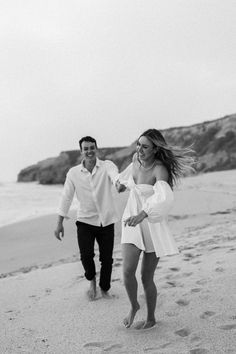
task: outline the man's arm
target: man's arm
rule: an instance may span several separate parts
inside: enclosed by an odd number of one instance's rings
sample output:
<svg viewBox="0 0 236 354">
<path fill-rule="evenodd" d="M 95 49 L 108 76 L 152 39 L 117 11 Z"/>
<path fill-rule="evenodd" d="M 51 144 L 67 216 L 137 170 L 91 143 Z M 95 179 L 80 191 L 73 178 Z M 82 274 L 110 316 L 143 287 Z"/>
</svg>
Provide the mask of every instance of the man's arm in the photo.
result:
<svg viewBox="0 0 236 354">
<path fill-rule="evenodd" d="M 108 175 L 110 178 L 113 184 L 116 188 L 118 192 L 118 193 L 122 192 L 126 190 L 126 186 L 120 183 L 119 178 L 119 174 L 117 166 L 111 161 L 108 161 L 107 159 L 107 171 Z"/>
<path fill-rule="evenodd" d="M 72 202 L 75 190 L 75 187 L 71 179 L 69 174 L 67 174 L 66 180 L 64 186 L 62 195 L 59 207 L 58 215 L 58 219 L 56 228 L 54 232 L 55 237 L 59 240 L 61 241 L 64 236 L 64 231 L 63 222 L 64 218 L 68 218 L 67 214 L 70 208 L 70 206 Z"/>
</svg>

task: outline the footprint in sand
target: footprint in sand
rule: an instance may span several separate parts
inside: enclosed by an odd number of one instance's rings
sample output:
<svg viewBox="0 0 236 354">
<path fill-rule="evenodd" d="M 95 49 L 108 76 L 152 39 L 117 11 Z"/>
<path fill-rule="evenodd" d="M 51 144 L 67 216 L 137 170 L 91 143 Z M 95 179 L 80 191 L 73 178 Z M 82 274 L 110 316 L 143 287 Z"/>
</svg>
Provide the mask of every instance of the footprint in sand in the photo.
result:
<svg viewBox="0 0 236 354">
<path fill-rule="evenodd" d="M 182 276 L 184 277 L 188 277 L 192 275 L 194 273 L 192 272 L 185 272 L 187 273 L 183 273 Z"/>
<path fill-rule="evenodd" d="M 219 246 L 214 246 L 209 248 L 210 251 L 222 248 Z"/>
<path fill-rule="evenodd" d="M 195 265 L 196 264 L 203 263 L 199 260 L 197 260 L 191 263 Z"/>
<path fill-rule="evenodd" d="M 163 285 L 163 288 L 178 287 L 183 287 L 184 285 L 182 283 L 174 281 L 168 281 L 164 287 Z"/>
<path fill-rule="evenodd" d="M 206 319 L 210 317 L 215 315 L 215 312 L 211 311 L 206 311 L 204 312 L 200 315 L 201 320 L 202 319 Z"/>
<path fill-rule="evenodd" d="M 191 253 L 184 253 L 184 258 L 185 256 L 188 260 L 194 258 L 196 258 L 194 257 L 196 256 Z"/>
<path fill-rule="evenodd" d="M 200 285 L 204 285 L 207 284 L 208 281 L 205 279 L 201 279 L 197 281 L 196 280 L 196 284 Z"/>
<path fill-rule="evenodd" d="M 225 269 L 221 267 L 218 267 L 214 270 L 217 272 L 224 272 L 225 270 Z"/>
<path fill-rule="evenodd" d="M 203 255 L 199 253 L 200 254 L 185 253 L 184 256 L 185 257 L 184 260 L 185 261 L 195 260 L 193 259 L 195 258 Z"/>
<path fill-rule="evenodd" d="M 109 341 L 107 342 L 92 342 L 84 344 L 84 348 L 92 349 L 93 348 L 102 348 L 104 352 L 111 352 L 112 350 L 116 350 L 122 348 L 122 344 L 110 342 Z"/>
<path fill-rule="evenodd" d="M 223 330 L 231 330 L 236 329 L 236 324 L 228 324 L 226 325 L 220 326 L 219 328 Z"/>
<path fill-rule="evenodd" d="M 176 272 L 180 271 L 180 268 L 178 267 L 172 267 L 168 269 L 171 269 L 169 270 Z"/>
<path fill-rule="evenodd" d="M 201 339 L 199 336 L 195 335 L 189 340 L 192 342 L 199 342 Z"/>
<path fill-rule="evenodd" d="M 189 352 L 189 354 L 206 354 L 210 352 L 206 349 L 204 348 L 193 348 L 195 349 L 191 349 Z"/>
<path fill-rule="evenodd" d="M 194 288 L 192 289 L 191 290 L 192 293 L 197 293 L 203 290 L 200 288 Z"/>
<path fill-rule="evenodd" d="M 175 302 L 180 306 L 185 306 L 189 305 L 190 301 L 189 300 L 181 299 Z"/>
<path fill-rule="evenodd" d="M 178 336 L 185 337 L 190 335 L 191 331 L 187 328 L 183 328 L 181 329 L 174 332 L 174 333 L 178 335 Z"/>
<path fill-rule="evenodd" d="M 150 352 L 159 353 L 158 350 L 160 349 L 164 349 L 173 343 L 168 342 L 166 343 L 165 343 L 157 347 L 148 347 L 143 349 L 144 352 L 147 353 L 145 352 Z"/>
</svg>

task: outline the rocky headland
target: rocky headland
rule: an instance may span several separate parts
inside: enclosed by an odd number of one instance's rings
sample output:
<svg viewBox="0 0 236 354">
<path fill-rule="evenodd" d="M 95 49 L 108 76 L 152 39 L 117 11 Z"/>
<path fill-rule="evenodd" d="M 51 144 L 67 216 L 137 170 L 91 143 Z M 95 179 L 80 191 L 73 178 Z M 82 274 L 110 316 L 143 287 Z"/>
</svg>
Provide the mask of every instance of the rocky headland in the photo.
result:
<svg viewBox="0 0 236 354">
<path fill-rule="evenodd" d="M 189 126 L 168 128 L 170 129 L 161 130 L 165 138 L 170 144 L 184 147 L 191 145 L 196 153 L 196 172 L 205 172 L 227 170 L 236 168 L 236 114 L 232 114 L 212 121 L 207 121 Z M 37 181 L 41 184 L 60 184 L 64 183 L 67 171 L 80 162 L 81 158 L 79 150 L 62 151 L 57 157 L 52 157 L 38 162 L 21 170 L 17 177 L 17 182 L 26 182 Z M 121 172 L 129 164 L 136 149 L 136 141 L 127 147 L 121 147 L 103 148 L 99 149 L 99 157 L 102 159 L 109 159 L 115 162 Z"/>
</svg>

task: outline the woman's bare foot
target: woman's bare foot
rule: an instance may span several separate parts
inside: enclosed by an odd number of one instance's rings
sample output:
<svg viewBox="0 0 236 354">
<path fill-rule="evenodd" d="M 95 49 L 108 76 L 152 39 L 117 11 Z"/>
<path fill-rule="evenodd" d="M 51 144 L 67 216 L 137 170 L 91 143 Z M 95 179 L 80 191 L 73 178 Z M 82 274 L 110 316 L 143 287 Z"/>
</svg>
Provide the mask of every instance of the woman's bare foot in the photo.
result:
<svg viewBox="0 0 236 354">
<path fill-rule="evenodd" d="M 90 301 L 94 301 L 96 298 L 96 278 L 95 278 L 91 280 L 90 283 L 90 287 L 87 293 L 88 297 Z"/>
<path fill-rule="evenodd" d="M 140 308 L 139 304 L 137 302 L 137 304 L 133 309 L 132 307 L 128 315 L 124 318 L 123 322 L 126 328 L 129 328 L 132 324 L 134 320 L 135 316 L 137 312 Z"/>
<path fill-rule="evenodd" d="M 139 321 L 135 327 L 135 329 L 139 330 L 142 329 L 149 329 L 155 326 L 156 324 L 156 322 L 154 318 L 153 320 L 141 321 Z"/>
<path fill-rule="evenodd" d="M 156 325 L 156 321 L 154 320 L 150 320 L 152 321 L 146 321 L 143 326 L 142 329 L 148 329 L 154 327 Z"/>
</svg>

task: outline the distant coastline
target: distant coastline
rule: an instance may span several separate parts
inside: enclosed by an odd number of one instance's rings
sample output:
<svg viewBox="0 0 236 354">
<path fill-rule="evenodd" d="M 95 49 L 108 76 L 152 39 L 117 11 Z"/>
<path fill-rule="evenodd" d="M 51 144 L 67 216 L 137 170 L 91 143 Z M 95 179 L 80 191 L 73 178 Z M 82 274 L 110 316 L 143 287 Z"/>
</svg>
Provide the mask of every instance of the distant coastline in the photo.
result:
<svg viewBox="0 0 236 354">
<path fill-rule="evenodd" d="M 163 134 L 168 142 L 173 145 L 183 146 L 192 146 L 196 154 L 196 172 L 209 172 L 236 169 L 236 113 L 225 117 L 210 121 L 200 123 L 185 127 L 178 127 L 162 130 Z M 28 182 L 37 181 L 41 184 L 63 184 L 68 170 L 80 162 L 80 150 L 62 151 L 59 156 L 46 159 L 25 168 L 20 171 L 17 177 L 17 182 Z M 109 159 L 115 162 L 121 172 L 131 161 L 136 148 L 136 142 L 133 142 L 129 147 L 103 148 L 99 149 L 100 159 Z"/>
</svg>

